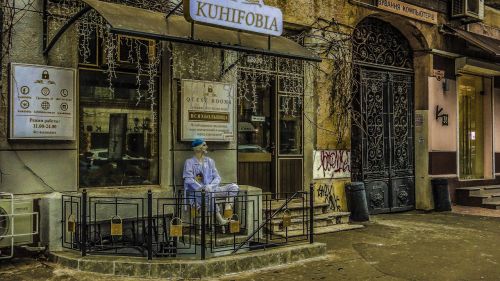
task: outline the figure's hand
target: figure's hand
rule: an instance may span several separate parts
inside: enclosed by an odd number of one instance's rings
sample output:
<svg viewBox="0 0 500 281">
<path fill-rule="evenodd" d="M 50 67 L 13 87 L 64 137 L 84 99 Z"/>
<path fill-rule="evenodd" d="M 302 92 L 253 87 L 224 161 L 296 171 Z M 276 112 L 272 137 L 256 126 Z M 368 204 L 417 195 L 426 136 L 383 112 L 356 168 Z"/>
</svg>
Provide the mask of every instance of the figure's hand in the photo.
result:
<svg viewBox="0 0 500 281">
<path fill-rule="evenodd" d="M 213 192 L 215 186 L 213 184 L 209 184 L 205 186 L 207 192 Z"/>
</svg>

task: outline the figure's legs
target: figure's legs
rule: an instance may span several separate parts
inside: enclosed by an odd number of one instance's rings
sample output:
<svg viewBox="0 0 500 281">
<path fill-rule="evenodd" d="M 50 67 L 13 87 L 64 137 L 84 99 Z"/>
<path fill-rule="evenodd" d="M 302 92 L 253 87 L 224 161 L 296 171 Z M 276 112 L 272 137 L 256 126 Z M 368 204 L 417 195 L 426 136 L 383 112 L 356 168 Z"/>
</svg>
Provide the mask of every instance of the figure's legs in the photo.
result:
<svg viewBox="0 0 500 281">
<path fill-rule="evenodd" d="M 217 190 L 216 196 L 220 198 L 222 197 L 225 198 L 225 204 L 224 210 L 232 210 L 235 204 L 235 198 L 238 194 L 239 193 L 239 189 L 238 185 L 234 184 L 229 184 L 227 185 L 218 187 Z"/>
</svg>

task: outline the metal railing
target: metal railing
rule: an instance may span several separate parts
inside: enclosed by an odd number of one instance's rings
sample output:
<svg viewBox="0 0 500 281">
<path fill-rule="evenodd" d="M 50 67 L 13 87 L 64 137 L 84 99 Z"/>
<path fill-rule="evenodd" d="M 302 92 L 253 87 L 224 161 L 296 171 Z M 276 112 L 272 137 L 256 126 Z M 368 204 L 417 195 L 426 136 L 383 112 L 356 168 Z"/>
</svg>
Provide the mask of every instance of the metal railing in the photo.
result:
<svg viewBox="0 0 500 281">
<path fill-rule="evenodd" d="M 30 208 L 21 207 L 22 212 L 18 212 L 18 205 L 21 202 L 27 200 L 18 200 L 12 193 L 0 192 L 0 240 L 3 244 L 0 244 L 0 260 L 6 259 L 10 259 L 14 257 L 14 251 L 15 247 L 19 241 L 16 241 L 16 238 L 26 239 L 26 237 L 37 235 L 39 234 L 39 213 L 31 211 L 23 211 Z M 32 199 L 30 205 L 33 206 Z M 23 243 L 27 245 L 32 243 Z"/>
<path fill-rule="evenodd" d="M 216 208 L 222 215 L 226 202 L 225 197 L 215 196 L 204 191 L 185 196 L 182 191 L 172 197 L 154 197 L 150 190 L 144 198 L 90 196 L 84 189 L 80 196 L 62 195 L 62 247 L 81 252 L 81 256 L 92 255 L 130 256 L 146 257 L 150 260 L 154 258 L 195 258 L 204 259 L 216 256 L 233 254 L 244 251 L 250 251 L 308 241 L 313 243 L 314 204 L 311 191 L 271 195 L 263 194 L 253 195 L 241 193 L 233 198 L 233 214 L 226 225 L 221 225 L 216 216 Z M 287 215 L 292 225 L 282 223 Z"/>
</svg>

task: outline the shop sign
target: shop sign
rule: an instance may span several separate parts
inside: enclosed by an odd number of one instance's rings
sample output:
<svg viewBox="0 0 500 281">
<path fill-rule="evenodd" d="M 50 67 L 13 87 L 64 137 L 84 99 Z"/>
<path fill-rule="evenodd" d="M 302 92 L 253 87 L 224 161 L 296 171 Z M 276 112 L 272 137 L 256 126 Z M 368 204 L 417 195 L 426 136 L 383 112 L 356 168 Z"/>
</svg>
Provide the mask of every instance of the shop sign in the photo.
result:
<svg viewBox="0 0 500 281">
<path fill-rule="evenodd" d="M 267 35 L 280 36 L 283 31 L 283 16 L 281 10 L 277 8 L 265 5 L 262 0 L 232 0 L 228 1 L 212 0 L 184 0 L 184 8 L 185 18 L 189 21 L 239 30 L 243 30 Z"/>
<path fill-rule="evenodd" d="M 11 73 L 10 96 L 10 139 L 17 139 L 65 140 L 75 140 L 75 119 L 74 115 L 75 103 L 75 85 L 76 71 L 73 69 L 36 65 L 18 64 L 12 64 Z"/>
<path fill-rule="evenodd" d="M 437 12 L 436 12 L 423 8 L 403 2 L 396 0 L 378 0 L 377 7 L 380 9 L 411 18 L 433 24 L 438 24 L 437 18 L 438 16 Z"/>
<path fill-rule="evenodd" d="M 264 116 L 252 116 L 251 119 L 252 122 L 264 122 L 266 121 L 266 117 Z"/>
<path fill-rule="evenodd" d="M 234 120 L 235 112 L 235 108 L 236 84 L 207 81 L 187 80 L 182 80 L 181 87 L 181 141 L 189 141 L 201 137 L 208 141 L 215 141 L 228 142 L 234 140 L 235 130 L 235 124 Z"/>
</svg>

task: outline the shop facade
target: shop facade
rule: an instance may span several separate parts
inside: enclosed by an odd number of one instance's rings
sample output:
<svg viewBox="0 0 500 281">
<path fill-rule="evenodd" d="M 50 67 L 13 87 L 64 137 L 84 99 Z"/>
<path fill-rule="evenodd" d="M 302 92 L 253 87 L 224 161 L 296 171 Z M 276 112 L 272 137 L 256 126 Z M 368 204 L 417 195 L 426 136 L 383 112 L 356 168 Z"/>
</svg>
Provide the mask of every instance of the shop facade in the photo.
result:
<svg viewBox="0 0 500 281">
<path fill-rule="evenodd" d="M 318 77 L 318 107 L 314 172 L 318 201 L 330 203 L 331 207 L 341 209 L 345 206 L 344 185 L 350 181 L 361 181 L 365 183 L 369 208 L 372 214 L 418 209 L 430 210 L 434 208 L 431 179 L 447 178 L 452 201 L 461 204 L 484 206 L 481 202 L 467 203 L 460 199 L 460 188 L 467 187 L 478 191 L 477 200 L 494 200 L 496 177 L 496 129 L 494 123 L 498 115 L 495 105 L 496 79 L 498 67 L 498 10 L 480 1 L 461 12 L 455 1 L 350 1 L 345 14 L 332 12 L 337 23 L 346 27 L 338 33 L 349 35 L 352 48 L 352 67 L 351 82 L 346 86 L 351 87 L 352 111 L 347 133 L 339 133 L 338 115 L 344 112 L 332 96 L 331 77 Z M 322 65 L 336 65 L 337 57 L 329 57 L 323 61 Z M 490 188 L 486 195 L 478 193 L 485 186 Z M 350 158 L 349 167 L 345 166 L 345 158 Z"/>
<path fill-rule="evenodd" d="M 484 5 L 482 18 L 465 25 L 468 17 L 456 18 L 449 14 L 450 1 L 330 1 L 319 9 L 311 1 L 265 2 L 284 11 L 284 36 L 266 36 L 199 24 L 191 25 L 180 13 L 181 4 L 168 1 L 170 6 L 135 3 L 139 9 L 114 3 L 85 0 L 75 4 L 70 1 L 38 1 L 34 8 L 16 12 L 24 19 L 3 41 L 13 43 L 3 63 L 0 144 L 0 186 L 3 191 L 38 199 L 86 189 L 101 194 L 131 196 L 151 191 L 172 194 L 183 186 L 182 173 L 184 162 L 192 154 L 190 140 L 199 136 L 205 137 L 210 148 L 209 156 L 215 160 L 224 182 L 259 187 L 263 192 L 276 195 L 306 190 L 312 181 L 315 186 L 315 200 L 337 211 L 347 211 L 345 184 L 351 181 L 364 181 L 370 210 L 375 213 L 433 208 L 431 178 L 448 178 L 453 199 L 456 187 L 496 185 L 499 168 L 500 139 L 496 125 L 498 115 L 498 10 Z M 36 69 L 41 84 L 58 85 L 57 75 L 43 74 L 52 67 L 72 75 L 74 91 L 72 101 L 58 88 L 57 112 L 72 110 L 73 131 L 62 138 L 14 137 L 16 127 L 23 123 L 13 119 L 12 110 L 24 100 L 22 87 L 13 73 L 16 66 Z M 329 54 L 342 54 L 350 72 L 346 79 L 334 80 L 339 59 Z M 336 104 L 334 87 L 341 82 L 348 101 Z M 270 21 L 261 25 L 275 31 L 279 26 Z M 347 45 L 324 44 L 332 38 Z M 44 101 L 43 85 L 36 93 Z M 30 126 L 41 127 L 46 125 L 35 121 Z M 340 48 L 324 53 L 332 45 Z M 64 110 L 63 102 L 73 103 Z M 20 95 L 12 95 L 13 89 L 18 89 Z M 41 226 L 56 224 L 47 220 Z M 149 13 L 147 9 L 166 13 Z"/>
<path fill-rule="evenodd" d="M 84 189 L 90 196 L 145 197 L 149 189 L 157 196 L 176 197 L 183 188 L 182 172 L 185 160 L 192 157 L 191 140 L 203 137 L 209 145 L 209 155 L 216 163 L 223 182 L 256 187 L 276 198 L 302 191 L 312 175 L 305 167 L 312 154 L 312 143 L 304 143 L 304 136 L 312 133 L 312 127 L 305 124 L 303 114 L 305 108 L 312 108 L 313 84 L 311 75 L 306 77 L 309 63 L 314 64 L 322 59 L 284 35 L 298 32 L 286 29 L 283 37 L 273 33 L 283 32 L 281 13 L 276 7 L 263 20 L 264 29 L 275 32 L 267 35 L 259 34 L 255 28 L 262 28 L 253 4 L 238 4 L 242 13 L 245 7 L 251 8 L 244 22 L 254 22 L 252 33 L 227 29 L 216 24 L 189 23 L 182 14 L 182 2 L 163 7 L 145 4 L 114 3 L 89 0 L 76 3 L 41 1 L 35 10 L 12 7 L 18 14 L 27 14 L 21 34 L 15 33 L 4 73 L 5 105 L 2 146 L 2 190 L 26 198 L 40 199 L 42 241 L 56 248 L 62 244 L 57 241 L 70 218 L 66 215 L 62 231 L 58 217 L 61 196 L 79 196 Z M 27 26 L 40 35 L 36 52 L 27 52 L 15 47 L 25 43 Z M 69 211 L 63 206 L 63 213 L 74 219 L 71 198 Z M 235 14 L 235 8 L 218 7 L 219 11 Z M 42 24 L 34 19 L 42 19 Z"/>
</svg>

